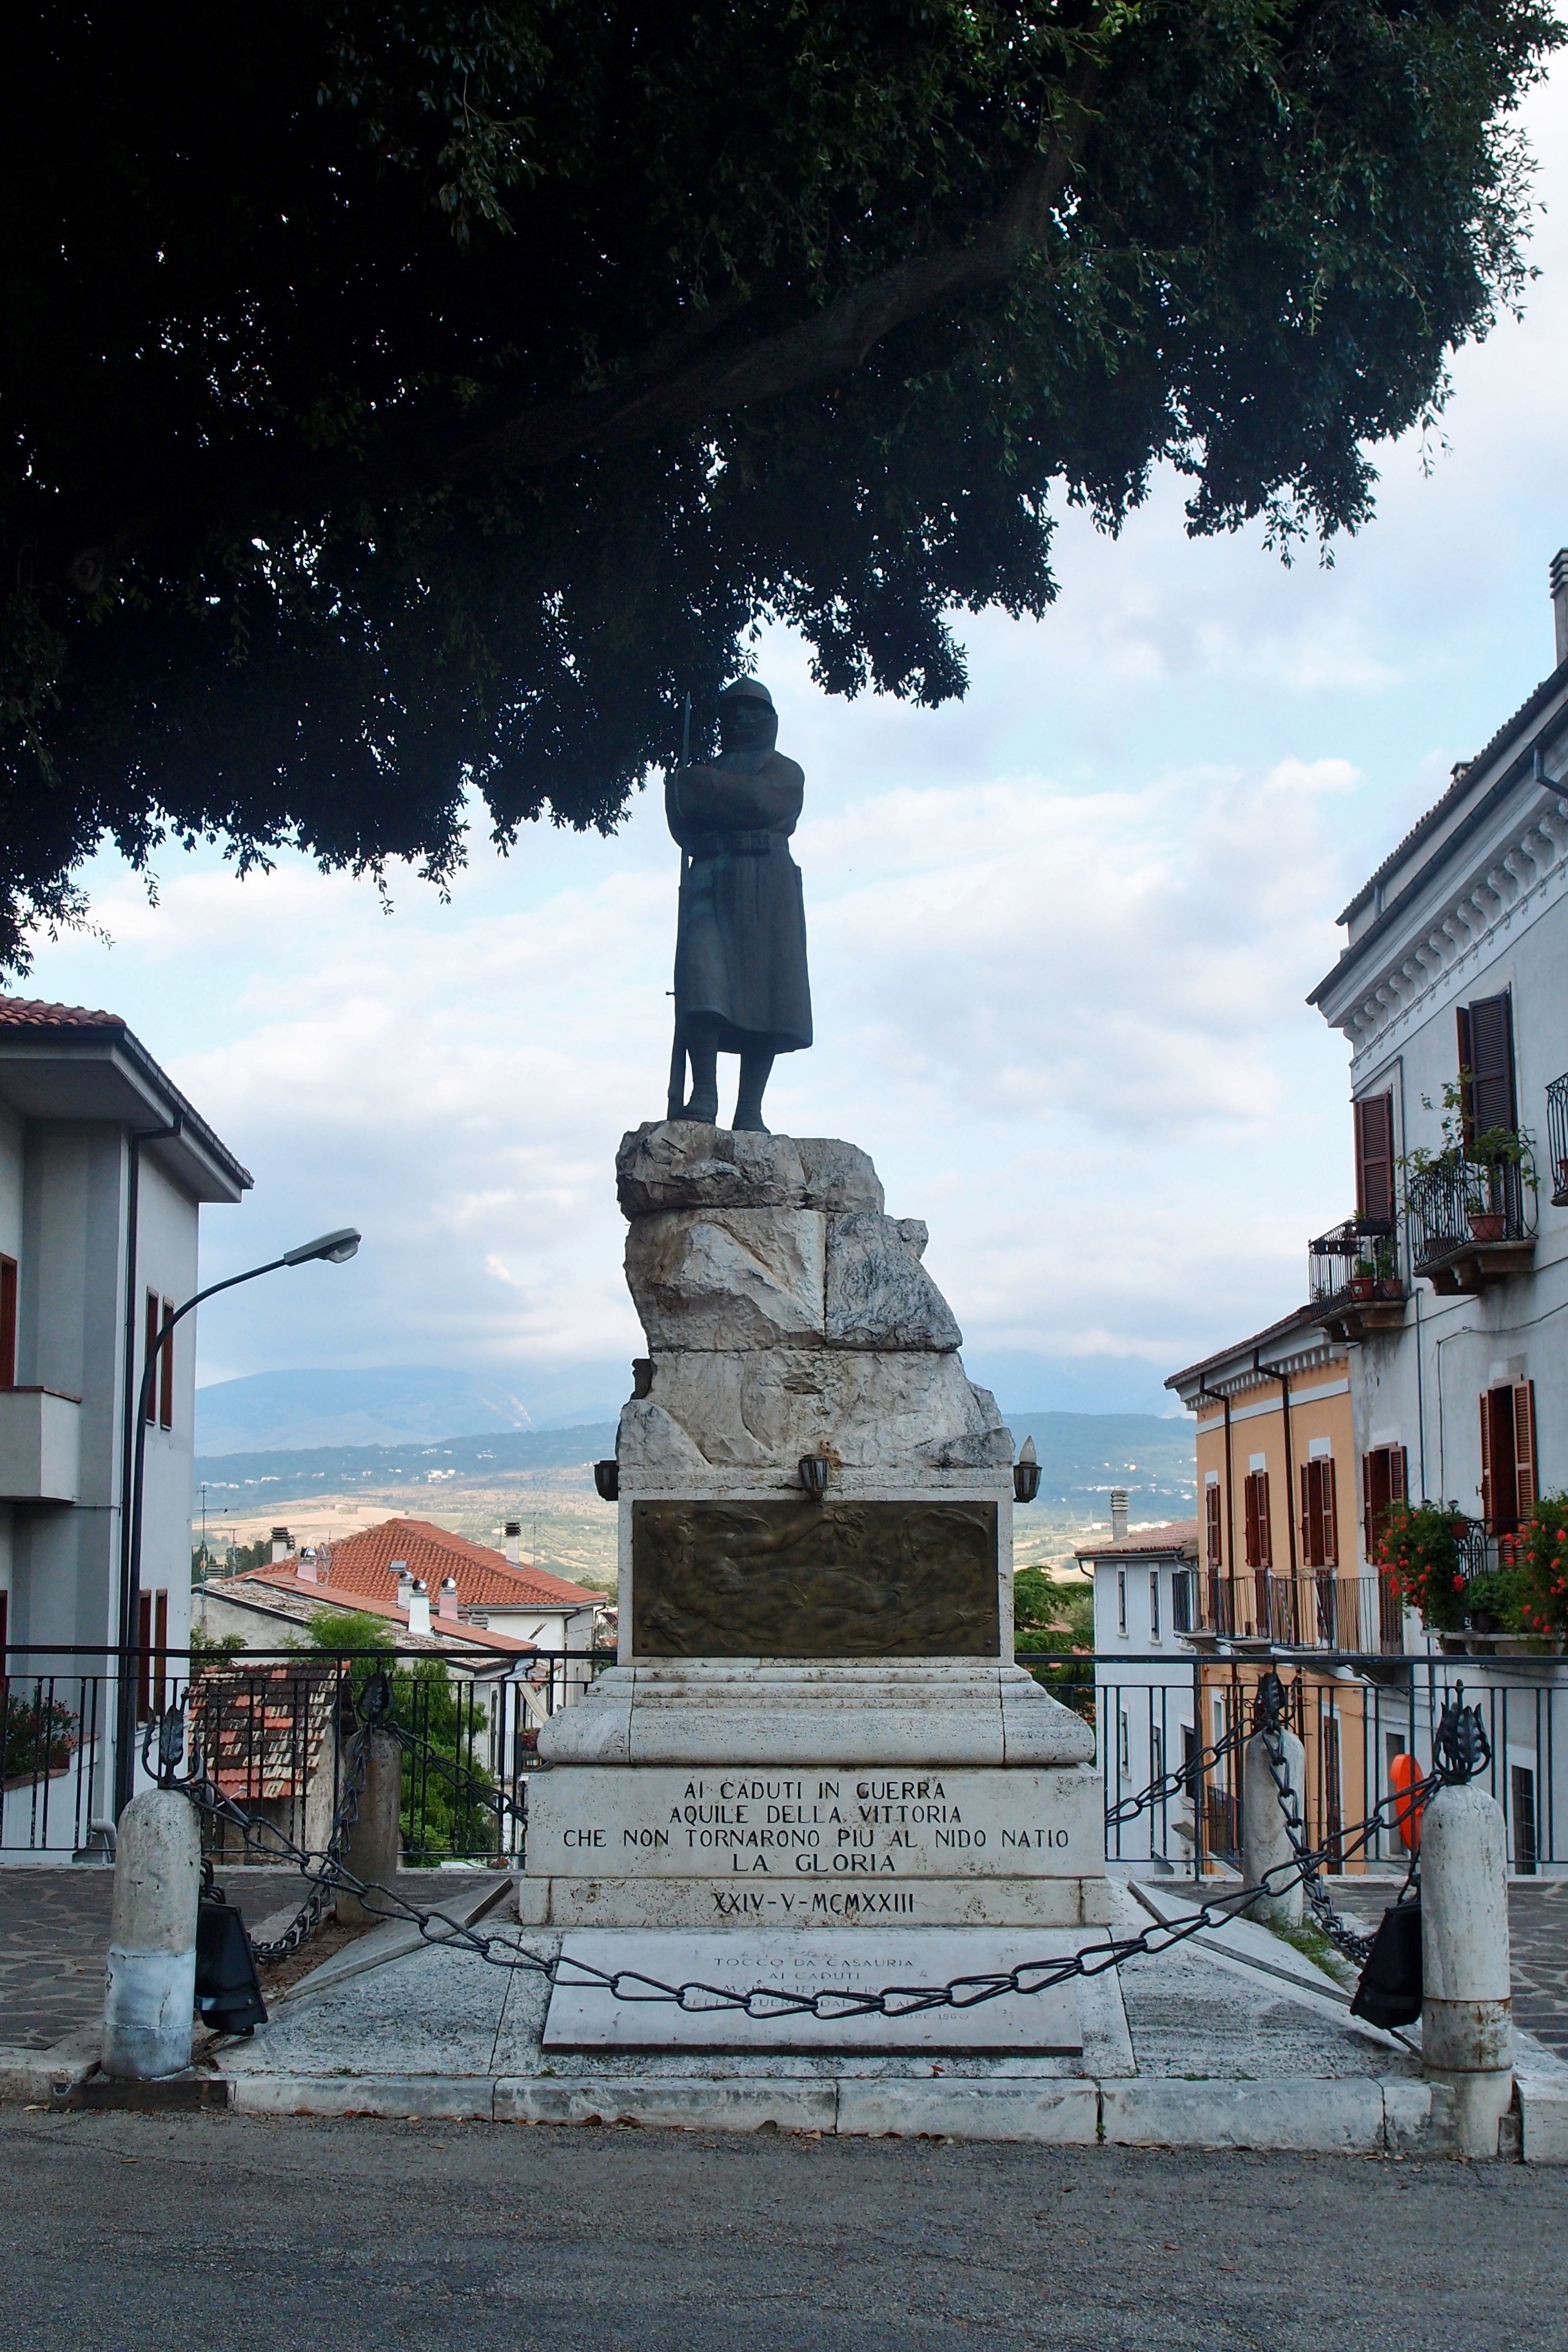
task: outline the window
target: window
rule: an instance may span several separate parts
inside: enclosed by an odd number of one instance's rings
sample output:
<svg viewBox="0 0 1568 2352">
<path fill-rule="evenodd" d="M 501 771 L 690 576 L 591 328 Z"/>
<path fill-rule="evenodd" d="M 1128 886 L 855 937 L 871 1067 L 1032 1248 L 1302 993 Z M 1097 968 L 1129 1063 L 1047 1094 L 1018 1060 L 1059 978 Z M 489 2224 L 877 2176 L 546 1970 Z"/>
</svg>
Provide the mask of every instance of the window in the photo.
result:
<svg viewBox="0 0 1568 2352">
<path fill-rule="evenodd" d="M 1534 1382 L 1523 1379 L 1484 1391 L 1480 1398 L 1482 1516 L 1489 1534 L 1512 1534 L 1531 1513 L 1539 1492 L 1536 1454 Z"/>
<path fill-rule="evenodd" d="M 1158 1569 L 1151 1570 L 1149 1575 L 1151 1638 L 1154 1641 L 1161 1640 L 1161 1610 L 1160 1574 Z"/>
<path fill-rule="evenodd" d="M 1327 1869 L 1336 1874 L 1344 1870 L 1340 1720 L 1333 1709 L 1325 1707 L 1320 1718 L 1320 1744 L 1323 1816 L 1324 1843 L 1329 1848 Z"/>
<path fill-rule="evenodd" d="M 1212 1572 L 1221 1573 L 1224 1564 L 1223 1527 L 1223 1497 L 1219 1482 L 1215 1479 L 1205 1488 L 1205 1563 Z"/>
<path fill-rule="evenodd" d="M 1271 1565 L 1271 1542 L 1268 1471 L 1257 1468 L 1247 1475 L 1244 1489 L 1246 1561 L 1249 1569 L 1268 1569 Z"/>
<path fill-rule="evenodd" d="M 0 1388 L 14 1388 L 16 1378 L 17 1299 L 18 1272 L 16 1261 L 9 1256 L 0 1255 Z"/>
<path fill-rule="evenodd" d="M 1309 1458 L 1300 1467 L 1301 1506 L 1301 1557 L 1303 1566 L 1317 1571 L 1338 1565 L 1335 1466 L 1331 1455 Z"/>
<path fill-rule="evenodd" d="M 1124 1637 L 1127 1633 L 1127 1601 L 1125 1570 L 1118 1570 L 1117 1581 L 1118 1616 L 1118 1634 Z"/>
<path fill-rule="evenodd" d="M 1128 1714 L 1121 1710 L 1119 1714 L 1118 1748 L 1119 1770 L 1124 1775 L 1130 1770 L 1130 1722 Z"/>
<path fill-rule="evenodd" d="M 1152 1724 L 1150 1731 L 1151 1764 L 1150 1779 L 1152 1783 L 1163 1780 L 1165 1771 L 1163 1733 L 1160 1726 Z"/>
<path fill-rule="evenodd" d="M 1471 1151 L 1477 1136 L 1497 1128 L 1514 1129 L 1518 1124 L 1514 1068 L 1510 996 L 1506 992 L 1457 1009 L 1458 1045 L 1461 1078 L 1463 1135 L 1467 1151 Z"/>
<path fill-rule="evenodd" d="M 1173 1593 L 1172 1622 L 1173 1633 L 1181 1634 L 1193 1631 L 1193 1570 L 1178 1570 L 1173 1575 Z"/>
<path fill-rule="evenodd" d="M 1378 1562 L 1384 1526 L 1391 1502 L 1405 1499 L 1408 1492 L 1406 1449 L 1401 1445 L 1386 1445 L 1371 1449 L 1363 1456 L 1363 1542 L 1368 1565 Z"/>
<path fill-rule="evenodd" d="M 1391 1092 L 1354 1101 L 1357 1218 L 1363 1225 L 1393 1227 L 1394 1208 L 1393 1096 Z"/>
</svg>

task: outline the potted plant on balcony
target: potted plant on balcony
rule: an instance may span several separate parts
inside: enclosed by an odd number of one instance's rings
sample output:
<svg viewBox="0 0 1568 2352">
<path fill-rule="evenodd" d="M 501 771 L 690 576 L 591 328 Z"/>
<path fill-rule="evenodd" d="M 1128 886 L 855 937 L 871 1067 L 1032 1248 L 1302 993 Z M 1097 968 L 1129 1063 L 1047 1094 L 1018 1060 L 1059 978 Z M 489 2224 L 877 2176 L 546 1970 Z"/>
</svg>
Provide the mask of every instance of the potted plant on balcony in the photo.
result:
<svg viewBox="0 0 1568 2352">
<path fill-rule="evenodd" d="M 1378 1547 L 1378 1567 L 1389 1589 L 1402 1604 L 1418 1608 L 1427 1631 L 1458 1632 L 1465 1617 L 1467 1584 L 1460 1545 L 1468 1523 L 1455 1504 L 1394 1500 L 1387 1507 Z"/>
<path fill-rule="evenodd" d="M 1530 1138 L 1522 1129 L 1496 1125 L 1466 1136 L 1466 1089 L 1471 1076 L 1467 1069 L 1442 1088 L 1441 1145 L 1436 1151 L 1418 1145 L 1400 1157 L 1397 1165 L 1406 1180 L 1407 1212 L 1414 1182 L 1431 1193 L 1447 1188 L 1461 1204 L 1471 1241 L 1492 1244 L 1508 1238 L 1507 1167 L 1518 1170 L 1517 1183 L 1534 1192 L 1538 1188 Z M 1429 1097 L 1421 1097 L 1425 1109 L 1437 1108 Z"/>
<path fill-rule="evenodd" d="M 1518 1542 L 1522 1594 L 1521 1618 L 1522 1629 L 1560 1647 L 1568 1630 L 1568 1495 L 1561 1493 L 1539 1498 Z"/>
<path fill-rule="evenodd" d="M 1349 1295 L 1352 1299 L 1369 1301 L 1375 1296 L 1377 1282 L 1376 1265 L 1372 1258 L 1358 1255 L 1353 1261 L 1348 1286 Z"/>
</svg>

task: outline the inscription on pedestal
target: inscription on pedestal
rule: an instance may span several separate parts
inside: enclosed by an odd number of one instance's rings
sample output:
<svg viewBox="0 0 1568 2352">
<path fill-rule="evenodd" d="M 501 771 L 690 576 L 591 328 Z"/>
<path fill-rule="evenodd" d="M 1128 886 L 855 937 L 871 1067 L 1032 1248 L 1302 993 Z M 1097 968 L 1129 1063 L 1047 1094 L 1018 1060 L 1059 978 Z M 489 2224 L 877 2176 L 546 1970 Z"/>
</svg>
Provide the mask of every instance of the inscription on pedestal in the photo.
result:
<svg viewBox="0 0 1568 2352">
<path fill-rule="evenodd" d="M 668 1768 L 581 1767 L 536 1776 L 530 1783 L 527 1860 L 529 1875 L 713 1877 L 733 1885 L 776 1883 L 804 1891 L 837 1885 L 890 1889 L 912 1879 L 1080 1877 L 1102 1870 L 1100 1783 L 1080 1770 L 978 1769 L 920 1772 L 815 1768 L 790 1772 L 749 1768 L 698 1771 Z M 895 1901 L 879 1906 L 894 1916 L 904 1907 Z"/>
<path fill-rule="evenodd" d="M 996 1505 L 986 1500 L 816 1502 L 795 1501 L 638 1501 L 632 1506 L 633 1643 L 638 1656 L 703 1657 L 997 1656 L 999 1646 Z"/>
</svg>

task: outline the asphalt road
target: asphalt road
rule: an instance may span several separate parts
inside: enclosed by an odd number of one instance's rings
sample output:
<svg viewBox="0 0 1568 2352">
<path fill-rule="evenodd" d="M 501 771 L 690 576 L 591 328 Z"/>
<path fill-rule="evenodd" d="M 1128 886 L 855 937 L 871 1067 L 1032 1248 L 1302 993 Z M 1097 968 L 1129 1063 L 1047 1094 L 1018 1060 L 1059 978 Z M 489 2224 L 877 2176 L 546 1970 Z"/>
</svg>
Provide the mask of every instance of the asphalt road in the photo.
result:
<svg viewBox="0 0 1568 2352">
<path fill-rule="evenodd" d="M 94 2352 L 240 2352 L 326 2342 L 351 2351 L 479 2352 L 536 2344 L 564 2352 L 932 2352 L 950 2347 L 1048 2347 L 1057 2352 L 1410 2352 L 1568 2347 L 1560 2255 L 1568 2221 L 1568 2169 L 1268 2157 L 1207 2157 L 604 2129 L 30 2113 L 0 2110 L 0 2340 L 9 2352 L 74 2346 Z"/>
</svg>

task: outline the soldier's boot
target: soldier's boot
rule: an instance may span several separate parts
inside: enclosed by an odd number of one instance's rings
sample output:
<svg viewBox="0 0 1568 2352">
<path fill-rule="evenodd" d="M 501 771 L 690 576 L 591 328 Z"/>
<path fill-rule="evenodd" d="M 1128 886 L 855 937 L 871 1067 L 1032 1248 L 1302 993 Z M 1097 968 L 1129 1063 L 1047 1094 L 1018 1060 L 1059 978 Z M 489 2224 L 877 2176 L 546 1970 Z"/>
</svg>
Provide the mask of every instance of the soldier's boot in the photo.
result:
<svg viewBox="0 0 1568 2352">
<path fill-rule="evenodd" d="M 679 1117 L 685 1121 L 717 1125 L 718 1118 L 717 1042 L 700 1028 L 695 1028 L 687 1040 L 691 1069 L 692 1091 Z"/>
<path fill-rule="evenodd" d="M 772 1052 L 751 1051 L 742 1054 L 739 1091 L 732 1131 L 769 1134 L 762 1116 L 762 1099 L 775 1058 Z"/>
</svg>

